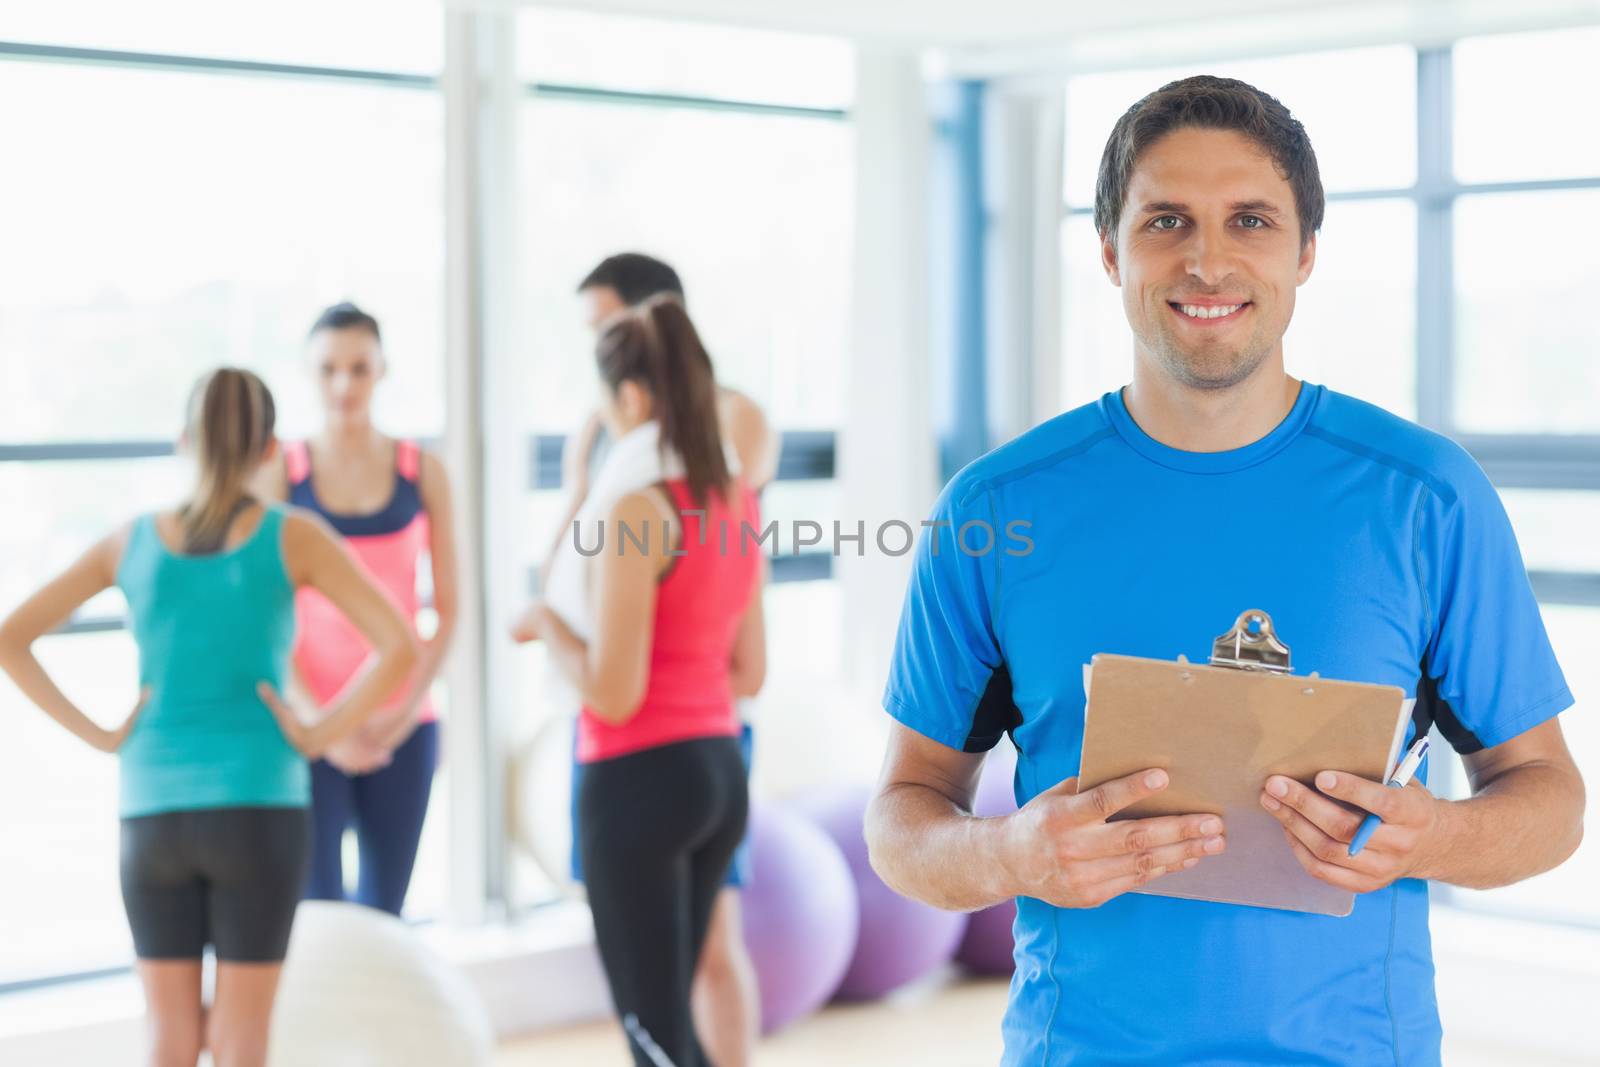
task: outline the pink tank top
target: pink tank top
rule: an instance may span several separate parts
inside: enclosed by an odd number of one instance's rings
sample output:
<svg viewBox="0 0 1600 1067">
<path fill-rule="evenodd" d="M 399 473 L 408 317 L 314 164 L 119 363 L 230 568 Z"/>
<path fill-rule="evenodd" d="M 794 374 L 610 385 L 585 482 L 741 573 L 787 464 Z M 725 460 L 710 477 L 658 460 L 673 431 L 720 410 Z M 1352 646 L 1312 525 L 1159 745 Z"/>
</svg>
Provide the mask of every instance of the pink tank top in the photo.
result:
<svg viewBox="0 0 1600 1067">
<path fill-rule="evenodd" d="M 375 512 L 359 515 L 331 512 L 317 499 L 307 442 L 292 442 L 284 448 L 291 504 L 319 513 L 344 539 L 355 558 L 414 628 L 419 606 L 416 581 L 418 563 L 430 545 L 428 519 L 420 496 L 420 450 L 414 441 L 397 441 L 394 489 L 386 506 Z M 297 633 L 292 659 L 314 700 L 324 707 L 335 701 L 371 655 L 371 645 L 356 627 L 323 595 L 306 587 L 296 594 Z M 386 712 L 401 709 L 414 684 L 408 681 L 383 705 Z M 418 708 L 422 722 L 431 721 L 437 716 L 430 696 L 425 694 Z"/>
<path fill-rule="evenodd" d="M 584 706 L 578 720 L 577 759 L 588 763 L 684 740 L 740 734 L 729 674 L 730 660 L 737 630 L 757 585 L 764 550 L 755 538 L 761 532 L 756 498 L 740 479 L 731 503 L 712 493 L 703 516 L 698 515 L 685 479 L 662 482 L 679 513 L 683 555 L 674 559 L 659 583 L 645 697 L 636 714 L 621 726 L 609 724 Z M 608 529 L 606 551 L 616 550 Z M 651 536 L 659 536 L 660 525 L 652 523 Z M 752 533 L 746 538 L 741 525 L 747 523 Z"/>
</svg>

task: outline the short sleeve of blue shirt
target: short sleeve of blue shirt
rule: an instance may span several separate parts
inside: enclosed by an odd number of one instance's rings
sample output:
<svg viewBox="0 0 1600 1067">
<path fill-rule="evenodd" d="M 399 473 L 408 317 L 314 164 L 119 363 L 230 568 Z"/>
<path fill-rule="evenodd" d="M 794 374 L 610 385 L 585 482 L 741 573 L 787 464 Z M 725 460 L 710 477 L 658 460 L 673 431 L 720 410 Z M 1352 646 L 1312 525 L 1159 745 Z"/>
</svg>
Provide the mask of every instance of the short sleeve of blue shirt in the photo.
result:
<svg viewBox="0 0 1600 1067">
<path fill-rule="evenodd" d="M 910 728 L 950 748 L 972 752 L 989 750 L 1017 720 L 1010 684 L 992 625 L 996 554 L 1005 550 L 1005 541 L 994 524 L 988 493 L 960 474 L 945 488 L 920 534 L 913 558 L 913 570 L 901 614 L 883 704 L 891 716 Z"/>
<path fill-rule="evenodd" d="M 1456 750 L 1464 754 L 1502 744 L 1570 707 L 1573 701 L 1545 629 L 1508 516 L 1484 472 L 1463 452 L 1453 449 L 1441 461 L 1445 478 L 1424 501 L 1418 519 L 1418 562 L 1430 630 L 1419 699 L 1432 702 L 1433 719 Z"/>
</svg>

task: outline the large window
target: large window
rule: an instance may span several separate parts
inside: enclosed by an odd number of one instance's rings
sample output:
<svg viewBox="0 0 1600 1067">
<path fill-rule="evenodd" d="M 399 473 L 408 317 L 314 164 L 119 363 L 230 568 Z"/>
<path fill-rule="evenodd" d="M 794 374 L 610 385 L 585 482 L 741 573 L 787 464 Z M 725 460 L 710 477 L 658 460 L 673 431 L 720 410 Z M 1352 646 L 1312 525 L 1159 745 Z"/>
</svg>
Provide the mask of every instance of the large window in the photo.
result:
<svg viewBox="0 0 1600 1067">
<path fill-rule="evenodd" d="M 0 99 L 48 101 L 48 106 L 12 107 L 0 114 L 0 134 L 14 163 L 0 170 L 0 223 L 9 253 L 0 259 L 0 371 L 9 386 L 0 395 L 0 441 L 171 440 L 177 433 L 185 391 L 205 368 L 236 362 L 264 372 L 282 401 L 286 434 L 306 433 L 317 418 L 300 357 L 303 334 L 320 307 L 346 297 L 370 307 L 384 324 L 391 374 L 380 395 L 382 421 L 396 432 L 436 434 L 442 429 L 442 106 L 432 89 L 121 66 L 0 61 Z"/>
<path fill-rule="evenodd" d="M 176 503 L 189 484 L 187 465 L 171 455 L 188 390 L 202 371 L 227 362 L 264 374 L 278 397 L 282 434 L 295 437 L 316 429 L 318 414 L 301 354 L 305 329 L 323 305 L 349 298 L 370 309 L 383 323 L 391 371 L 379 394 L 379 426 L 392 433 L 436 438 L 443 430 L 443 106 L 432 77 L 438 61 L 438 12 L 417 6 L 390 18 L 358 48 L 325 46 L 336 25 L 307 3 L 274 10 L 271 31 L 222 18 L 219 5 L 165 1 L 134 11 L 123 4 L 17 6 L 0 17 L 0 100 L 0 137 L 8 159 L 0 178 L 0 494 L 11 503 L 1 543 L 0 611 L 133 514 Z M 131 955 L 117 887 L 116 764 L 62 732 L 7 685 L 0 685 L 0 801 L 14 814 L 0 838 L 0 870 L 49 874 L 0 878 L 1 984 L 125 964 Z M 136 650 L 120 626 L 123 604 L 114 591 L 98 599 L 63 633 L 40 642 L 40 656 L 91 715 L 108 720 L 126 713 L 137 687 Z M 409 907 L 414 916 L 437 913 L 445 896 L 448 789 L 440 778 Z M 394 61 L 393 70 L 287 70 L 271 64 L 321 62 L 335 57 Z M 181 46 L 212 50 L 201 56 L 142 55 Z"/>
<path fill-rule="evenodd" d="M 357 68 L 370 72 L 434 75 L 441 69 L 443 50 L 439 7 L 431 0 L 275 0 L 270 4 L 219 4 L 209 0 L 142 0 L 134 5 L 121 0 L 55 0 L 49 3 L 10 3 L 0 14 L 0 41 L 38 46 L 48 49 L 73 48 L 198 57 L 204 62 L 239 61 L 334 68 Z"/>
<path fill-rule="evenodd" d="M 30 103 L 0 111 L 8 164 L 0 174 L 0 494 L 20 503 L 1 538 L 0 610 L 121 521 L 180 499 L 191 474 L 172 448 L 189 386 L 204 369 L 227 362 L 261 371 L 278 396 L 282 435 L 304 436 L 319 424 L 303 354 L 304 330 L 323 305 L 352 299 L 381 318 L 390 372 L 379 393 L 379 425 L 391 433 L 438 439 L 444 427 L 445 110 L 439 83 L 443 37 L 440 7 L 424 0 L 285 1 L 269 11 L 236 13 L 200 0 L 152 0 L 137 12 L 106 0 L 85 0 L 0 14 L 0 98 Z M 770 517 L 831 522 L 838 509 L 831 440 L 842 418 L 853 223 L 853 51 L 839 40 L 536 10 L 516 19 L 518 68 L 525 93 L 516 125 L 515 241 L 518 439 L 531 460 L 576 427 L 597 398 L 590 338 L 573 288 L 603 255 L 630 248 L 655 253 L 678 267 L 721 379 L 760 402 L 792 447 L 762 506 Z M 131 954 L 116 885 L 115 762 L 84 749 L 0 685 L 0 804 L 35 813 L 0 835 L 0 870 L 51 871 L 51 879 L 9 878 L 0 887 L 6 947 L 0 986 L 126 965 Z M 771 692 L 802 692 L 841 669 L 839 590 L 825 558 L 775 569 L 768 601 Z M 125 606 L 113 590 L 39 645 L 40 655 L 90 713 L 107 721 L 125 712 L 136 687 L 136 651 L 121 625 Z M 517 559 L 490 559 L 492 579 L 520 592 L 554 529 L 562 501 L 543 462 L 529 462 L 519 503 Z M 445 851 L 449 787 L 440 775 L 407 908 L 413 918 L 441 912 L 450 870 Z M 536 648 L 495 684 L 519 693 L 518 735 L 573 709 L 549 700 L 549 668 Z M 510 881 L 487 886 L 521 904 L 549 897 L 550 886 L 524 856 L 512 856 Z"/>
<path fill-rule="evenodd" d="M 575 430 L 600 399 L 592 344 L 575 286 L 604 256 L 622 251 L 642 251 L 672 263 L 684 282 L 688 308 L 712 356 L 719 381 L 752 396 L 786 439 L 786 459 L 831 459 L 832 437 L 843 417 L 853 244 L 854 133 L 845 112 L 853 97 L 853 50 L 837 40 L 536 9 L 519 16 L 518 61 L 526 91 L 518 131 L 522 335 L 532 356 L 520 369 L 518 437 L 555 436 Z M 746 711 L 765 738 L 764 721 L 797 718 L 779 705 L 785 695 L 810 692 L 840 671 L 841 604 L 826 556 L 797 569 L 780 559 L 766 598 L 770 673 L 761 699 Z M 763 518 L 779 520 L 785 539 L 795 519 L 815 520 L 830 530 L 840 505 L 829 462 L 810 472 L 787 467 L 762 496 Z M 515 737 L 577 710 L 561 701 L 541 646 L 517 655 Z M 520 558 L 500 562 L 501 581 L 523 582 L 556 535 L 565 497 L 547 479 L 526 494 Z M 529 855 L 517 849 L 510 864 L 512 902 L 524 906 L 548 895 L 551 885 Z M 568 807 L 547 799 L 531 835 L 542 841 L 564 840 Z M 762 742 L 756 762 L 782 759 L 779 745 Z"/>
<path fill-rule="evenodd" d="M 776 108 L 848 109 L 854 98 L 854 52 L 846 43 L 834 38 L 676 20 L 601 14 L 549 7 L 529 10 L 518 17 L 517 63 L 524 79 L 547 86 L 580 87 L 607 93 L 629 93 L 743 105 L 758 104 Z"/>
<path fill-rule="evenodd" d="M 1600 691 L 1600 668 L 1593 651 L 1600 646 L 1600 607 L 1546 603 L 1543 615 L 1557 654 L 1579 705 L 1560 717 L 1567 742 L 1589 777 L 1587 824 L 1592 829 L 1600 815 L 1600 803 L 1593 781 L 1594 753 L 1600 753 L 1600 724 L 1592 713 L 1593 700 L 1585 698 Z M 1600 925 L 1600 904 L 1593 889 L 1600 876 L 1600 848 L 1584 844 L 1570 861 L 1555 870 L 1512 886 L 1487 892 L 1456 889 L 1448 891 L 1452 900 L 1470 907 L 1533 916 L 1541 919 Z M 1452 793 L 1458 797 L 1468 792 L 1461 776 L 1457 776 Z"/>
<path fill-rule="evenodd" d="M 116 767 L 111 759 L 86 747 L 29 704 L 8 683 L 0 697 L 0 743 L 5 751 L 0 797 L 10 813 L 0 838 L 0 862 L 10 874 L 0 886 L 7 949 L 0 959 L 0 985 L 72 972 L 86 972 L 130 963 L 132 951 L 119 893 Z M 123 633 L 96 633 L 45 638 L 35 651 L 69 697 L 101 721 L 109 724 L 129 711 L 138 683 L 136 651 Z"/>
<path fill-rule="evenodd" d="M 531 426 L 562 427 L 587 414 L 596 396 L 593 343 L 573 290 L 586 273 L 607 254 L 626 250 L 645 251 L 672 263 L 684 281 L 688 305 L 713 357 L 720 380 L 756 396 L 779 427 L 833 428 L 841 417 L 848 320 L 853 143 L 850 127 L 836 118 L 643 105 L 533 95 L 524 108 L 520 144 L 525 238 L 523 264 L 531 298 L 527 329 L 539 352 L 537 389 L 530 397 Z"/>
<path fill-rule="evenodd" d="M 1589 134 L 1590 103 L 1600 91 L 1600 71 L 1592 61 L 1600 41 L 1600 29 L 1588 28 L 1463 39 L 1453 50 L 1455 121 L 1453 132 L 1455 177 L 1462 182 L 1476 183 L 1595 178 L 1600 175 L 1600 140 Z"/>
<path fill-rule="evenodd" d="M 1449 138 L 1454 158 L 1441 161 L 1433 181 L 1441 193 L 1436 209 L 1453 241 L 1450 285 L 1438 287 L 1449 302 L 1436 316 L 1453 335 L 1440 385 L 1444 427 L 1473 449 L 1502 490 L 1553 641 L 1578 703 L 1561 721 L 1579 765 L 1591 770 L 1600 751 L 1600 734 L 1593 721 L 1594 695 L 1600 687 L 1593 654 L 1600 637 L 1600 380 L 1600 325 L 1587 306 L 1600 266 L 1594 210 L 1600 206 L 1600 156 L 1586 118 L 1600 28 L 1467 39 L 1447 53 L 1424 54 L 1455 101 Z M 1475 907 L 1600 925 L 1600 901 L 1592 889 L 1600 873 L 1600 847 L 1591 838 L 1565 866 L 1540 878 L 1490 893 L 1453 892 L 1453 900 Z M 1599 809 L 1591 798 L 1589 825 Z"/>
<path fill-rule="evenodd" d="M 1304 122 L 1316 148 L 1329 199 L 1314 274 L 1298 293 L 1295 317 L 1283 343 L 1289 371 L 1364 398 L 1457 438 L 1476 456 L 1502 494 L 1559 657 L 1580 704 L 1561 721 L 1580 766 L 1600 757 L 1600 739 L 1583 703 L 1600 683 L 1592 665 L 1600 619 L 1600 321 L 1587 311 L 1588 289 L 1600 275 L 1594 208 L 1600 207 L 1600 157 L 1587 130 L 1584 84 L 1595 82 L 1590 56 L 1600 44 L 1600 29 L 1470 39 L 1435 51 L 1391 48 L 1081 77 L 1068 81 L 1063 241 L 1063 387 L 1065 404 L 1076 405 L 1129 380 L 1132 346 L 1119 295 L 1103 277 L 1090 213 L 1098 158 L 1116 116 L 1140 96 L 1181 75 L 1204 72 L 1238 76 L 1276 95 Z M 1600 925 L 1600 905 L 1591 888 L 1600 873 L 1600 846 L 1588 844 L 1560 870 L 1511 888 L 1481 894 L 1443 888 L 1445 897 L 1464 906 Z M 1438 760 L 1433 784 L 1461 797 L 1468 790 L 1455 760 Z"/>
<path fill-rule="evenodd" d="M 1457 352 L 1455 414 L 1459 427 L 1467 432 L 1600 434 L 1600 330 L 1586 308 L 1600 274 L 1600 187 L 1463 195 L 1455 209 L 1455 271 Z"/>
</svg>

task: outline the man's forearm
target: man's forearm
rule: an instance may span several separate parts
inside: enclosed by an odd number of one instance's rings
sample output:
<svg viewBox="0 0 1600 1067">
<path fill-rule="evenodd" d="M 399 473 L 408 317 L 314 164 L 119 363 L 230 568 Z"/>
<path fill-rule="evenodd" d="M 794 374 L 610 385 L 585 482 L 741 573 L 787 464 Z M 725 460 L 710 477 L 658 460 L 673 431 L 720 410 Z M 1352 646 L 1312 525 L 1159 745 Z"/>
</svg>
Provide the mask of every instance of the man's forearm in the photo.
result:
<svg viewBox="0 0 1600 1067">
<path fill-rule="evenodd" d="M 982 818 L 972 816 L 938 791 L 927 786 L 903 783 L 881 790 L 868 808 L 865 830 L 872 866 L 888 885 L 901 894 L 943 909 L 971 911 L 984 908 L 1016 896 L 1009 884 L 1004 848 L 1008 817 Z"/>
<path fill-rule="evenodd" d="M 1573 772 L 1550 764 L 1532 763 L 1512 768 L 1482 787 L 1471 799 L 1441 803 L 1435 839 L 1415 875 L 1469 888 L 1486 889 L 1509 885 L 1553 868 L 1573 854 L 1581 839 L 1585 788 Z"/>
</svg>

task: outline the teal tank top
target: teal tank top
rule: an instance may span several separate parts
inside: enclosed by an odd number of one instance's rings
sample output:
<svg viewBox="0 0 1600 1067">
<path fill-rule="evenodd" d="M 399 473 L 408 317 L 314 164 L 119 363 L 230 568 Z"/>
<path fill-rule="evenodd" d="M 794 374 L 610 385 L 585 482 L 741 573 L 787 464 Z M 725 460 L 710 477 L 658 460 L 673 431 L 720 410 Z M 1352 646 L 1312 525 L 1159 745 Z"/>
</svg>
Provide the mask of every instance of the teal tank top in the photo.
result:
<svg viewBox="0 0 1600 1067">
<path fill-rule="evenodd" d="M 306 761 L 286 740 L 270 710 L 259 699 L 255 686 L 264 679 L 282 692 L 294 633 L 294 589 L 281 555 L 283 508 L 268 505 L 253 535 L 235 548 L 210 555 L 189 556 L 171 552 L 161 540 L 152 514 L 135 521 L 116 578 L 127 599 L 132 633 L 138 647 L 141 686 L 151 687 L 150 699 L 120 750 L 120 814 L 126 818 L 174 811 L 247 806 L 300 807 L 309 804 L 309 771 Z"/>
</svg>

